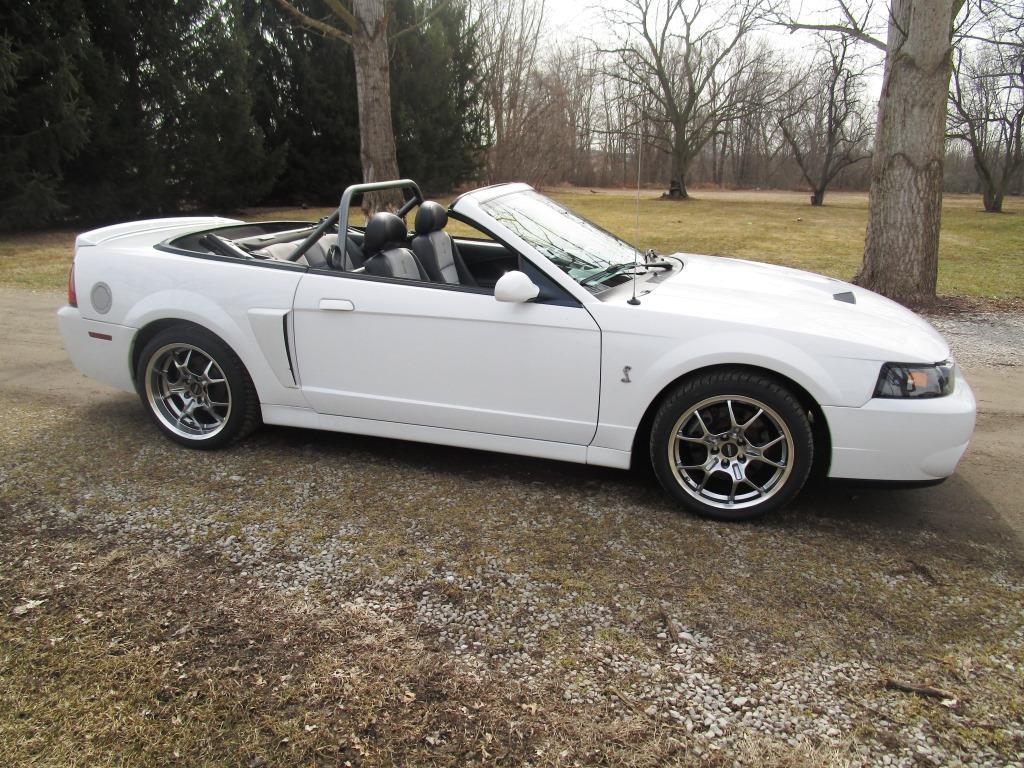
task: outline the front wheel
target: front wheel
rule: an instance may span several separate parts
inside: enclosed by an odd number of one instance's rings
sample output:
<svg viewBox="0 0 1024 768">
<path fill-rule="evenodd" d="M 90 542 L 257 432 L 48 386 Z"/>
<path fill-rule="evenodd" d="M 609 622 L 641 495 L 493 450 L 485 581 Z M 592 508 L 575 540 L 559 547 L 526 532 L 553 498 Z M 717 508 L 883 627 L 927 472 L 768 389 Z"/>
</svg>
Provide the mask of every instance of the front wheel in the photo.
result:
<svg viewBox="0 0 1024 768">
<path fill-rule="evenodd" d="M 650 449 L 654 471 L 665 490 L 690 510 L 707 517 L 723 520 L 741 520 L 757 517 L 779 508 L 792 500 L 805 483 L 811 468 L 814 450 L 812 429 L 807 413 L 792 393 L 774 379 L 755 373 L 734 370 L 708 373 L 681 383 L 660 405 L 652 425 Z"/>
<path fill-rule="evenodd" d="M 139 357 L 136 380 L 140 398 L 155 423 L 172 440 L 193 448 L 211 449 L 221 447 L 241 438 L 259 425 L 259 402 L 252 382 L 240 359 L 223 341 L 208 331 L 191 325 L 179 325 L 161 331 L 145 345 Z"/>
</svg>

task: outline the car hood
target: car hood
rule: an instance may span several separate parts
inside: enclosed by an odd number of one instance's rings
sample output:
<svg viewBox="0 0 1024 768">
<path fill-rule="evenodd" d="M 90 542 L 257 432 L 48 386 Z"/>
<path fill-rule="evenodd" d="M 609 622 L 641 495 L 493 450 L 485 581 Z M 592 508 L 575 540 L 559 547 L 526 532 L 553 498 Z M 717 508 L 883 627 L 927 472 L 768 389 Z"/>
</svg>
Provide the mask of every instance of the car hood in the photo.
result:
<svg viewBox="0 0 1024 768">
<path fill-rule="evenodd" d="M 910 362 L 937 362 L 949 357 L 948 343 L 928 322 L 899 304 L 865 289 L 840 280 L 790 268 L 728 258 L 679 253 L 673 255 L 684 262 L 684 269 L 645 284 L 652 291 L 643 298 L 643 306 L 652 311 L 716 319 L 725 324 L 739 324 L 800 335 L 816 341 L 835 356 Z M 846 302 L 834 297 L 845 294 Z"/>
</svg>

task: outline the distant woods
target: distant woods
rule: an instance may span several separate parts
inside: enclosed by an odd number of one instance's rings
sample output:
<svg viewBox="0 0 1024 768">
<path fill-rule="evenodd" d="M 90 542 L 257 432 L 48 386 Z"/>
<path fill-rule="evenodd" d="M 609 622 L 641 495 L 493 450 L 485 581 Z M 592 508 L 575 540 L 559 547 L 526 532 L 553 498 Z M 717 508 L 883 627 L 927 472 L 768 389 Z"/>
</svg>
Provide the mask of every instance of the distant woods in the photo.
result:
<svg viewBox="0 0 1024 768">
<path fill-rule="evenodd" d="M 523 180 L 538 184 L 630 186 L 640 180 L 681 198 L 698 186 L 805 189 L 814 204 L 826 203 L 830 188 L 868 189 L 876 116 L 868 46 L 829 30 L 801 31 L 804 50 L 774 48 L 762 31 L 787 26 L 757 0 L 604 0 L 593 40 L 573 39 L 566 30 L 552 30 L 544 0 L 387 0 L 390 104 L 398 172 L 440 193 L 471 183 Z M 92 223 L 189 210 L 227 212 L 251 205 L 335 204 L 343 186 L 362 180 L 375 148 L 361 143 L 354 50 L 342 39 L 297 24 L 285 4 L 314 19 L 331 19 L 331 7 L 354 7 L 349 0 L 48 0 L 33 0 L 0 8 L 0 227 L 17 228 L 74 221 Z M 956 29 L 945 164 L 946 190 L 981 194 L 988 210 L 999 210 L 1004 196 L 1023 191 L 1024 71 L 1019 4 L 974 0 Z"/>
</svg>

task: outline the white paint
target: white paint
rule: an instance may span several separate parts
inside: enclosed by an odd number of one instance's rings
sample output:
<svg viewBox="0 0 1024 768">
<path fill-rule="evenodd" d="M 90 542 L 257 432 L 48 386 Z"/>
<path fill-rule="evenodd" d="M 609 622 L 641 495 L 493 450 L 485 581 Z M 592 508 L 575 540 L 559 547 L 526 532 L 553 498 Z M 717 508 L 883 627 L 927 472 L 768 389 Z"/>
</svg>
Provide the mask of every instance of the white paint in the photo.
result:
<svg viewBox="0 0 1024 768">
<path fill-rule="evenodd" d="M 594 435 L 598 412 L 600 365 L 600 332 L 592 317 L 583 308 L 499 302 L 491 295 L 411 283 L 361 279 L 340 273 L 336 275 L 308 274 L 300 283 L 294 300 L 295 351 L 302 387 L 311 406 L 321 413 L 586 445 Z M 351 312 L 328 312 L 318 308 L 326 297 L 350 301 L 357 308 Z"/>
<path fill-rule="evenodd" d="M 78 287 L 108 282 L 115 301 L 102 317 L 88 306 L 60 310 L 60 329 L 73 363 L 87 375 L 122 389 L 133 389 L 130 361 L 137 330 L 156 320 L 178 319 L 197 323 L 221 337 L 240 357 L 254 381 L 267 423 L 353 432 L 618 467 L 628 467 L 636 430 L 651 403 L 680 377 L 709 365 L 742 364 L 763 368 L 794 381 L 817 401 L 825 415 L 834 446 L 832 476 L 896 480 L 933 479 L 952 473 L 970 438 L 975 418 L 975 398 L 961 377 L 952 396 L 917 401 L 875 400 L 871 394 L 884 361 L 934 363 L 948 357 L 948 345 L 927 322 L 894 303 L 848 283 L 795 270 L 721 258 L 676 254 L 686 266 L 670 275 L 639 280 L 640 306 L 630 306 L 628 282 L 597 298 L 484 212 L 479 201 L 528 187 L 507 185 L 474 192 L 459 199 L 455 210 L 503 240 L 579 301 L 579 306 L 559 306 L 528 301 L 499 301 L 488 292 L 348 275 L 307 273 L 301 266 L 273 269 L 259 263 L 197 258 L 153 248 L 169 237 L 228 223 L 221 219 L 163 220 L 122 225 L 80 235 L 75 264 Z M 833 293 L 853 291 L 857 304 L 835 301 Z M 89 338 L 89 329 L 113 336 L 110 342 Z"/>
<path fill-rule="evenodd" d="M 503 275 L 496 283 L 494 291 L 494 296 L 497 301 L 512 303 L 524 303 L 537 297 L 539 293 L 539 287 L 532 282 L 526 274 L 517 270 L 512 270 Z"/>
</svg>

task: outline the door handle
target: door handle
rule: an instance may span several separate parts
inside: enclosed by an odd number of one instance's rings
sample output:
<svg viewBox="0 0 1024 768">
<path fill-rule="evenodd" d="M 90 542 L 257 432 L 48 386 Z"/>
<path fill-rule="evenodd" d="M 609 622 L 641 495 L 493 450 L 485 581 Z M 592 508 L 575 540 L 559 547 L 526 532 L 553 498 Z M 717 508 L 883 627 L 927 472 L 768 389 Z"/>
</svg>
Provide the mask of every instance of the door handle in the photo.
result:
<svg viewBox="0 0 1024 768">
<path fill-rule="evenodd" d="M 355 307 L 351 300 L 322 298 L 319 302 L 319 309 L 323 311 L 354 311 Z"/>
</svg>

